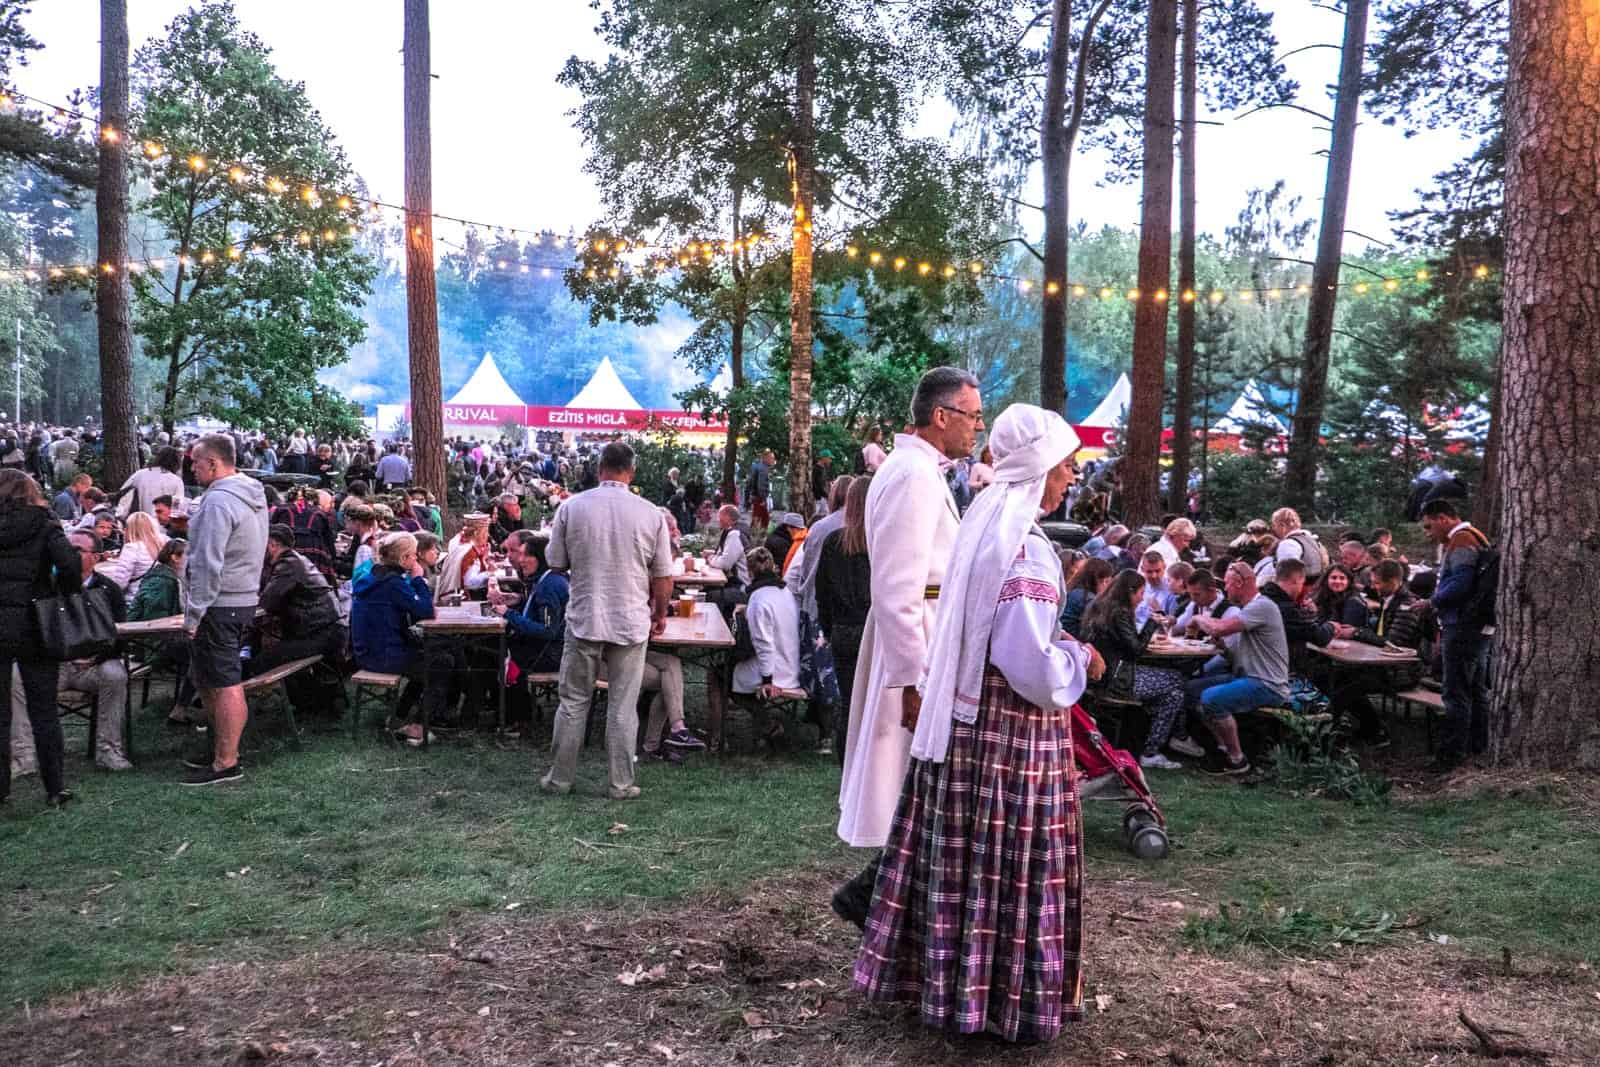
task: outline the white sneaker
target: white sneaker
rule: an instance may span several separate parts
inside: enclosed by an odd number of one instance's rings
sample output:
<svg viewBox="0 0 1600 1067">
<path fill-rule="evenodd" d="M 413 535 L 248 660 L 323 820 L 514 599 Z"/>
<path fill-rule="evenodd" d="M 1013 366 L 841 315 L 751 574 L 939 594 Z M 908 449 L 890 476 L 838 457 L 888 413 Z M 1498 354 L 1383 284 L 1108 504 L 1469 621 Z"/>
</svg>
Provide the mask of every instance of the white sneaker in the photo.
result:
<svg viewBox="0 0 1600 1067">
<path fill-rule="evenodd" d="M 1140 756 L 1140 767 L 1151 769 L 1178 770 L 1183 768 L 1183 764 L 1158 754 Z"/>
<path fill-rule="evenodd" d="M 1166 746 L 1172 751 L 1182 755 L 1197 759 L 1205 757 L 1205 751 L 1200 745 L 1189 737 L 1171 738 Z"/>
<path fill-rule="evenodd" d="M 102 769 L 113 772 L 119 772 L 133 769 L 133 765 L 119 748 L 104 745 L 97 748 L 96 763 Z"/>
</svg>

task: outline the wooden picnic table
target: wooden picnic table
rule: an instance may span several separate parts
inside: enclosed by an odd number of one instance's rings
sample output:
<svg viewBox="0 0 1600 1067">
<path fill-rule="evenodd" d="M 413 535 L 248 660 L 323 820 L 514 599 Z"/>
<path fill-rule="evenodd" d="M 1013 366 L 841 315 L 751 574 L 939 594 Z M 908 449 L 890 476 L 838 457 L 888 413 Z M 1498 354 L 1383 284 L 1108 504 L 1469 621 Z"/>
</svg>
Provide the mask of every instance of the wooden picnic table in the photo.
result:
<svg viewBox="0 0 1600 1067">
<path fill-rule="evenodd" d="M 474 602 L 458 605 L 435 605 L 435 618 L 421 621 L 417 624 L 425 639 L 432 637 L 494 638 L 496 642 L 497 729 L 503 730 L 505 723 L 505 689 L 501 675 L 506 658 L 506 625 L 503 617 L 490 613 L 484 613 L 487 602 Z M 422 702 L 423 713 L 422 734 L 423 748 L 428 745 L 428 703 L 425 698 Z M 423 691 L 427 691 L 430 668 L 427 653 L 423 653 L 424 668 Z"/>
<path fill-rule="evenodd" d="M 721 588 L 727 584 L 726 574 L 719 569 L 712 567 L 703 560 L 698 561 L 696 572 L 686 572 L 682 556 L 674 559 L 672 576 L 675 587 Z"/>
<path fill-rule="evenodd" d="M 1408 650 L 1406 655 L 1382 653 L 1378 647 L 1355 641 L 1341 639 L 1330 642 L 1328 646 L 1323 647 L 1307 644 L 1309 650 L 1342 665 L 1364 667 L 1415 664 L 1418 658 L 1416 650 Z"/>
<path fill-rule="evenodd" d="M 667 648 L 694 650 L 724 650 L 733 648 L 735 638 L 717 606 L 701 601 L 695 604 L 695 613 L 691 618 L 680 617 L 670 610 L 666 622 L 666 629 L 661 635 L 651 638 L 650 644 Z"/>
<path fill-rule="evenodd" d="M 184 616 L 180 614 L 155 619 L 132 622 L 117 623 L 117 633 L 120 638 L 148 638 L 180 636 L 183 632 Z"/>
<path fill-rule="evenodd" d="M 1164 660 L 1205 659 L 1218 654 L 1218 649 L 1208 640 L 1174 637 L 1164 642 L 1152 640 L 1146 647 L 1141 659 Z"/>
</svg>

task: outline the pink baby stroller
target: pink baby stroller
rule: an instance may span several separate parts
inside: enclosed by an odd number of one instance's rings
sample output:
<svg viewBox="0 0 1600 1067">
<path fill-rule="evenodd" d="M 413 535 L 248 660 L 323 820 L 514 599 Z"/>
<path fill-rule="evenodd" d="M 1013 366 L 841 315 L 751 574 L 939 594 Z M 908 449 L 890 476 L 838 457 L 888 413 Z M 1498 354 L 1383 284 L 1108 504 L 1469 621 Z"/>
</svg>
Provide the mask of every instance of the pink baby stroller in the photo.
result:
<svg viewBox="0 0 1600 1067">
<path fill-rule="evenodd" d="M 1125 844 L 1133 854 L 1142 859 L 1163 859 L 1169 854 L 1169 841 L 1164 817 L 1147 784 L 1137 759 L 1128 751 L 1113 748 L 1101 733 L 1095 719 L 1078 704 L 1071 708 L 1071 730 L 1076 764 L 1082 775 L 1079 785 L 1079 800 L 1113 801 L 1125 803 L 1122 825 Z"/>
</svg>

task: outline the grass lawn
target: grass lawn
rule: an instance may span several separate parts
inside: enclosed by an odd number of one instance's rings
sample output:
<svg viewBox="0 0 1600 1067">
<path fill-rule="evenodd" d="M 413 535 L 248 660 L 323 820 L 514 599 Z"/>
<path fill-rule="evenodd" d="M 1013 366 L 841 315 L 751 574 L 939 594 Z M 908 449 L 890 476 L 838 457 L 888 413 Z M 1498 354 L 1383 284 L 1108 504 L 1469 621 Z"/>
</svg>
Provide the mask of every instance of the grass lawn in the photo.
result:
<svg viewBox="0 0 1600 1067">
<path fill-rule="evenodd" d="M 69 732 L 69 775 L 81 800 L 61 814 L 43 810 L 36 778 L 16 783 L 12 805 L 0 812 L 0 868 L 7 919 L 0 926 L 0 1014 L 53 994 L 227 961 L 275 958 L 337 946 L 401 946 L 465 913 L 536 913 L 674 898 L 717 887 L 734 891 L 788 869 L 847 871 L 860 859 L 832 836 L 837 771 L 831 757 L 694 758 L 684 766 L 641 764 L 642 799 L 627 803 L 603 799 L 604 762 L 590 749 L 575 796 L 553 799 L 536 791 L 545 753 L 475 741 L 439 745 L 425 753 L 333 734 L 312 734 L 301 750 L 274 743 L 253 754 L 243 783 L 196 790 L 176 786 L 178 735 L 142 717 L 138 771 L 112 776 L 90 772 Z M 1201 947 L 1224 954 L 1236 942 L 1270 943 L 1278 907 L 1311 921 L 1297 935 L 1354 924 L 1383 930 L 1379 917 L 1480 948 L 1566 959 L 1600 959 L 1600 893 L 1590 816 L 1557 794 L 1440 796 L 1365 807 L 1178 773 L 1154 778 L 1173 831 L 1175 853 L 1164 863 L 1139 862 L 1121 849 L 1116 805 L 1088 805 L 1090 877 L 1136 880 L 1238 904 L 1237 921 L 1198 930 Z"/>
</svg>

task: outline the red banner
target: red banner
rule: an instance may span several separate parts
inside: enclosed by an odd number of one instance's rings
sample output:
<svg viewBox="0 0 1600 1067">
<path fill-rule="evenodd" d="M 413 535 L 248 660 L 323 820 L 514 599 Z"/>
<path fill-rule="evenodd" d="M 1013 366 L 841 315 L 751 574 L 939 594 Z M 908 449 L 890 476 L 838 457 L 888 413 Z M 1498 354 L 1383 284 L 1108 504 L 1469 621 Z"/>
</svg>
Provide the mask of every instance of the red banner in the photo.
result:
<svg viewBox="0 0 1600 1067">
<path fill-rule="evenodd" d="M 642 432 L 650 428 L 669 429 L 682 433 L 726 434 L 728 426 L 725 420 L 682 411 L 611 409 L 582 409 L 542 406 L 445 404 L 444 423 L 453 426 L 496 427 L 511 423 L 537 429 L 571 432 Z M 405 418 L 411 419 L 411 404 L 405 404 Z"/>
</svg>

